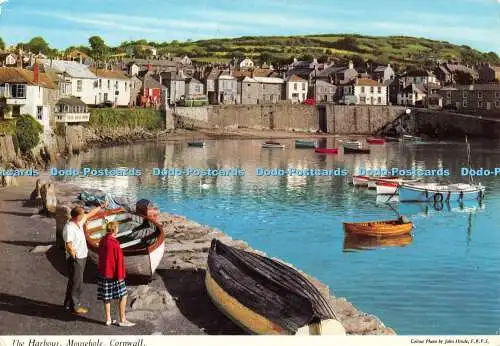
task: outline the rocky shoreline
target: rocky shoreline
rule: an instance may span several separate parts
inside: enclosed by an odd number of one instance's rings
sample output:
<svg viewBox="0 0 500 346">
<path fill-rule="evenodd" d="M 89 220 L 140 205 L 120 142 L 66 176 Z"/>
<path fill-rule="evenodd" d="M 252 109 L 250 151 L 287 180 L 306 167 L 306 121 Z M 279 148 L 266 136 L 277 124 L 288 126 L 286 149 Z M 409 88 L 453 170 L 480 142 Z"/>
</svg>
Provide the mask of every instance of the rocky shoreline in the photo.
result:
<svg viewBox="0 0 500 346">
<path fill-rule="evenodd" d="M 250 248 L 246 242 L 233 239 L 220 230 L 189 220 L 182 216 L 164 213 L 159 217 L 165 233 L 166 243 L 166 250 L 162 263 L 157 270 L 164 273 L 173 280 L 166 282 L 159 280 L 154 280 L 148 285 L 129 285 L 130 299 L 130 318 L 146 319 L 155 321 L 157 333 L 178 334 L 192 334 L 193 330 L 178 330 L 164 331 L 161 321 L 171 318 L 171 312 L 177 306 L 182 310 L 179 300 L 180 295 L 190 292 L 190 298 L 196 306 L 204 306 L 209 309 L 217 309 L 208 301 L 203 282 L 211 239 L 216 238 L 229 245 L 265 255 L 260 251 Z M 302 272 L 307 277 L 311 280 L 325 296 L 329 297 L 333 307 L 337 313 L 341 322 L 349 335 L 392 335 L 396 334 L 394 330 L 385 326 L 377 317 L 360 311 L 344 298 L 334 296 L 327 286 L 315 279 Z M 58 203 L 58 210 L 61 206 L 72 207 L 75 203 L 76 195 L 83 190 L 75 185 L 56 182 L 52 182 L 55 186 Z M 200 334 L 210 333 L 223 334 L 242 334 L 241 330 L 224 317 L 216 314 L 219 318 L 208 322 L 210 331 L 200 330 Z M 62 221 L 58 219 L 56 227 L 60 227 Z M 180 285 L 179 290 L 175 289 L 176 285 Z"/>
</svg>

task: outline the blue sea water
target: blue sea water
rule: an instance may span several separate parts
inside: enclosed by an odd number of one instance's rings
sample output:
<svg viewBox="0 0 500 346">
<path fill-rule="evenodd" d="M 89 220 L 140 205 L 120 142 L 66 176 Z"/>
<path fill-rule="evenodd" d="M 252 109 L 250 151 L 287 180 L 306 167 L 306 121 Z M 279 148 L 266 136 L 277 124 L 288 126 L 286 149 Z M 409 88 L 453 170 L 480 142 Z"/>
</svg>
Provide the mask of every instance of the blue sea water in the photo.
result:
<svg viewBox="0 0 500 346">
<path fill-rule="evenodd" d="M 125 195 L 133 199 L 147 198 L 157 203 L 163 211 L 183 215 L 200 223 L 221 229 L 234 238 L 245 240 L 253 247 L 264 251 L 270 256 L 282 258 L 329 285 L 335 295 L 345 297 L 363 311 L 376 315 L 387 325 L 403 335 L 434 334 L 496 334 L 500 327 L 500 175 L 473 178 L 487 187 L 484 203 L 471 202 L 466 205 L 445 205 L 442 210 L 436 210 L 433 205 L 386 203 L 372 192 L 351 186 L 351 175 L 361 169 L 421 169 L 449 171 L 449 176 L 422 177 L 425 181 L 448 182 L 468 182 L 468 177 L 460 177 L 461 167 L 468 167 L 464 142 L 434 142 L 419 144 L 388 143 L 381 146 L 370 146 L 372 152 L 368 155 L 318 155 L 311 149 L 294 149 L 294 140 L 282 140 L 287 149 L 261 149 L 262 140 L 208 140 L 205 148 L 188 147 L 186 143 L 151 143 L 94 150 L 61 163 L 61 167 L 72 168 L 88 167 L 97 168 L 129 167 L 142 169 L 141 177 L 89 177 L 67 178 L 85 186 L 104 189 L 116 195 Z M 345 241 L 341 222 L 395 218 L 401 214 L 412 220 L 415 226 L 412 239 L 393 244 L 354 244 Z M 237 168 L 245 170 L 245 176 L 200 178 L 196 176 L 156 177 L 151 174 L 153 168 Z M 472 141 L 472 168 L 494 168 L 500 165 L 500 143 Z M 346 170 L 348 176 L 256 176 L 257 168 L 270 169 L 299 169 Z M 328 139 L 328 147 L 335 146 L 333 139 Z"/>
</svg>

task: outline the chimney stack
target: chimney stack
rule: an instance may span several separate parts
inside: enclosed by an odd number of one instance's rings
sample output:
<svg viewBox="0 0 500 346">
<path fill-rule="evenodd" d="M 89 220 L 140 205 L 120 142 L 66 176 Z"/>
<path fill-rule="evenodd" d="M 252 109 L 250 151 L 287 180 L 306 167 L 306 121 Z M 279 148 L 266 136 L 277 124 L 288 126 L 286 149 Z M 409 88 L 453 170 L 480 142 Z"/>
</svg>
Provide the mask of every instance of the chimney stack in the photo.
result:
<svg viewBox="0 0 500 346">
<path fill-rule="evenodd" d="M 354 67 L 353 62 L 354 61 L 350 60 L 348 66 L 349 69 L 353 69 Z"/>
<path fill-rule="evenodd" d="M 153 67 L 152 64 L 148 64 L 147 67 L 148 72 L 149 72 L 153 71 Z"/>
<path fill-rule="evenodd" d="M 36 60 L 33 66 L 33 82 L 36 84 L 40 83 L 39 82 L 39 66 L 37 61 Z"/>
</svg>

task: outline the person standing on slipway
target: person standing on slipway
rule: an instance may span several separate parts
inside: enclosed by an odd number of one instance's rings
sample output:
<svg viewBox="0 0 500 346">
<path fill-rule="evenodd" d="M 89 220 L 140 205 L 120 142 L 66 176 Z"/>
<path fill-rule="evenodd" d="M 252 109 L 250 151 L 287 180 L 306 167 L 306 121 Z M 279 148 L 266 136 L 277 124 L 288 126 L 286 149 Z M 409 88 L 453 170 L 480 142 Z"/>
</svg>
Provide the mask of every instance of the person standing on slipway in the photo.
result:
<svg viewBox="0 0 500 346">
<path fill-rule="evenodd" d="M 67 264 L 68 268 L 68 281 L 64 304 L 65 309 L 76 314 L 86 314 L 89 310 L 81 304 L 80 299 L 83 283 L 83 278 L 88 252 L 85 235 L 83 230 L 83 226 L 86 220 L 94 216 L 107 206 L 107 201 L 101 206 L 96 208 L 86 215 L 82 207 L 76 207 L 71 210 L 71 220 L 67 222 L 63 230 L 63 238 L 65 243 Z"/>
</svg>

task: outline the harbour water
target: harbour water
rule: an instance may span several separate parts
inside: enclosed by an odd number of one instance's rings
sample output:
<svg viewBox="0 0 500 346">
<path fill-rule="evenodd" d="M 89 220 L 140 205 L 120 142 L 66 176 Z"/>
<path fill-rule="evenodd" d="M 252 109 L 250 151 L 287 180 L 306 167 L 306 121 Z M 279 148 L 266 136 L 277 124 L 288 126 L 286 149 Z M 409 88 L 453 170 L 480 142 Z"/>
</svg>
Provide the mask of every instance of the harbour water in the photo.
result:
<svg viewBox="0 0 500 346">
<path fill-rule="evenodd" d="M 363 311 L 374 314 L 399 334 L 496 334 L 500 328 L 500 169 L 496 176 L 473 178 L 487 187 L 483 203 L 472 202 L 465 205 L 387 204 L 385 197 L 377 197 L 373 192 L 351 186 L 351 175 L 361 169 L 375 169 L 434 170 L 438 176 L 420 177 L 427 181 L 444 182 L 468 182 L 468 177 L 460 177 L 461 167 L 468 167 L 464 142 L 437 142 L 418 144 L 391 143 L 370 146 L 370 155 L 318 155 L 311 149 L 294 149 L 294 140 L 281 140 L 287 149 L 262 149 L 260 140 L 207 140 L 205 148 L 188 147 L 186 143 L 150 143 L 93 150 L 60 163 L 58 168 L 137 168 L 143 172 L 139 177 L 64 177 L 85 186 L 99 188 L 134 199 L 147 198 L 157 203 L 163 211 L 183 215 L 195 221 L 218 228 L 234 238 L 245 240 L 253 247 L 291 263 L 327 284 L 336 296 L 343 296 Z M 402 214 L 415 223 L 413 237 L 387 242 L 361 242 L 344 238 L 342 222 L 397 218 Z M 500 143 L 472 141 L 472 167 L 493 169 L 500 164 Z M 196 176 L 153 176 L 153 168 L 191 168 L 190 174 L 202 173 L 198 169 L 239 169 L 240 175 L 200 178 Z M 295 175 L 257 176 L 257 169 L 284 169 L 296 169 Z M 317 169 L 328 176 L 305 176 L 305 169 Z M 335 146 L 333 139 L 328 139 L 328 147 Z"/>
</svg>

